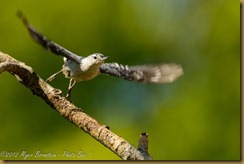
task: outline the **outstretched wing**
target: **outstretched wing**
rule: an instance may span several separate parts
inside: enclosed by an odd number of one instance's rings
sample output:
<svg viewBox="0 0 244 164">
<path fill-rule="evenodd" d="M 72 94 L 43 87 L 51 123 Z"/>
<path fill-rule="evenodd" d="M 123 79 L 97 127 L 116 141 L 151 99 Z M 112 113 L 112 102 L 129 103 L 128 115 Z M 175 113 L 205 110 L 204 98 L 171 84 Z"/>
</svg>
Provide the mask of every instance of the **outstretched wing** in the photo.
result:
<svg viewBox="0 0 244 164">
<path fill-rule="evenodd" d="M 53 42 L 46 37 L 41 34 L 30 24 L 25 16 L 19 11 L 18 10 L 17 16 L 21 19 L 23 23 L 26 27 L 27 28 L 29 33 L 33 39 L 43 47 L 48 50 L 49 50 L 53 53 L 57 55 L 60 55 L 77 63 L 78 64 L 80 64 L 80 57 L 77 55 L 73 53 L 59 45 Z"/>
<path fill-rule="evenodd" d="M 183 75 L 183 70 L 181 66 L 176 64 L 166 64 L 152 65 L 132 66 L 124 66 L 120 64 L 116 63 L 105 63 L 100 67 L 100 71 L 101 73 L 111 75 L 116 77 L 120 77 L 126 80 L 135 81 L 145 83 L 170 83 L 177 79 L 179 76 Z"/>
</svg>

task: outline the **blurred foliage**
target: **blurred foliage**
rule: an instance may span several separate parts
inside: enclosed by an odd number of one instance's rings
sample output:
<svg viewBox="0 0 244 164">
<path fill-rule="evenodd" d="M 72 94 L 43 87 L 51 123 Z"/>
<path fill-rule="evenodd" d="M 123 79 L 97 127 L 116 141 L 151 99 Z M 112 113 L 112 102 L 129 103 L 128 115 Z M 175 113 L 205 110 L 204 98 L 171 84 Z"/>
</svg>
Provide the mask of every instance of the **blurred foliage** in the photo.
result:
<svg viewBox="0 0 244 164">
<path fill-rule="evenodd" d="M 21 10 L 38 30 L 57 43 L 82 56 L 86 56 L 95 52 L 99 52 L 109 56 L 108 62 L 116 61 L 122 64 L 136 65 L 149 63 L 174 62 L 182 65 L 184 69 L 184 75 L 174 83 L 165 85 L 146 85 L 140 84 L 102 75 L 90 81 L 82 82 L 76 85 L 73 91 L 73 102 L 101 123 L 109 126 L 111 130 L 124 138 L 136 147 L 140 133 L 145 131 L 149 133 L 149 152 L 155 160 L 240 160 L 240 28 L 239 3 L 227 0 L 118 0 L 61 1 L 57 0 L 50 1 L 46 0 L 39 1 L 29 0 L 16 1 L 9 0 L 0 2 L 0 50 L 29 65 L 44 79 L 60 69 L 62 65 L 62 58 L 51 54 L 32 41 L 22 24 L 15 15 L 17 10 Z M 43 153 L 56 153 L 62 155 L 56 158 L 26 158 L 29 159 L 119 159 L 117 156 L 81 130 L 62 117 L 41 100 L 20 84 L 14 77 L 7 73 L 1 73 L 0 78 L 0 151 L 36 153 L 37 150 Z M 52 82 L 53 86 L 67 92 L 68 80 L 63 77 L 59 77 Z M 81 157 L 71 157 L 63 156 L 64 151 L 76 153 L 81 150 L 84 155 Z M 20 158 L 3 158 L 6 159 L 24 159 Z"/>
</svg>

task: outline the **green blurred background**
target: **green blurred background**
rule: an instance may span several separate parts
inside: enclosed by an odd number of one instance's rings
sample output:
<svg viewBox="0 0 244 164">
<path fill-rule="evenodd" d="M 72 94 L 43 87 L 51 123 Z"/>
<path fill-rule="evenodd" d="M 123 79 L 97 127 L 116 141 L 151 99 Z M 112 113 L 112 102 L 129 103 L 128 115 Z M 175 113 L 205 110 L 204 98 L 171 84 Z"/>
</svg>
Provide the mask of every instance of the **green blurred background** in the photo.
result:
<svg viewBox="0 0 244 164">
<path fill-rule="evenodd" d="M 23 25 L 15 15 L 17 10 L 21 10 L 38 30 L 57 43 L 82 56 L 86 56 L 95 52 L 99 52 L 110 57 L 107 62 L 115 61 L 123 64 L 136 65 L 150 63 L 173 63 L 182 64 L 185 74 L 172 84 L 160 85 L 145 85 L 127 81 L 112 77 L 102 75 L 90 81 L 82 82 L 76 85 L 72 97 L 73 102 L 101 123 L 109 126 L 111 130 L 136 146 L 141 132 L 149 132 L 149 152 L 155 160 L 240 160 L 240 27 L 239 2 L 224 0 L 112 0 L 90 0 L 76 1 L 44 0 L 40 1 L 28 0 L 17 1 L 9 0 L 0 2 L 0 50 L 29 65 L 44 79 L 60 69 L 63 63 L 62 58 L 51 54 L 32 41 Z M 64 159 L 68 160 L 111 159 L 121 159 L 84 132 L 59 115 L 39 98 L 32 95 L 32 92 L 23 86 L 12 76 L 8 73 L 1 73 L 0 81 L 0 152 L 36 153 L 38 150 L 42 153 L 56 153 L 62 156 L 55 158 L 26 158 L 30 159 Z M 66 93 L 69 81 L 62 76 L 54 80 L 51 84 Z M 64 151 L 77 154 L 80 150 L 85 155 L 81 157 L 63 157 Z M 23 157 L 13 158 L 6 158 L 2 156 L 0 159 L 23 159 Z"/>
</svg>

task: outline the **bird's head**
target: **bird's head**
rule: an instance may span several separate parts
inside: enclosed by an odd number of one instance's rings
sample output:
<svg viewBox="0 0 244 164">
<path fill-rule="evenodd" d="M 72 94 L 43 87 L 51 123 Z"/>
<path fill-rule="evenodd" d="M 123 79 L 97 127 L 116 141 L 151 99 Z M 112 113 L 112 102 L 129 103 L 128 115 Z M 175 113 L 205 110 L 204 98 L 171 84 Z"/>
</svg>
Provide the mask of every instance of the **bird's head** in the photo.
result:
<svg viewBox="0 0 244 164">
<path fill-rule="evenodd" d="M 96 53 L 92 54 L 81 60 L 81 64 L 80 66 L 82 70 L 95 69 L 99 69 L 99 68 L 104 62 L 108 57 L 106 57 L 103 55 L 99 53 Z"/>
<path fill-rule="evenodd" d="M 98 53 L 96 53 L 89 55 L 87 58 L 87 60 L 94 64 L 103 64 L 104 62 L 108 57 L 106 57 L 102 54 Z"/>
</svg>

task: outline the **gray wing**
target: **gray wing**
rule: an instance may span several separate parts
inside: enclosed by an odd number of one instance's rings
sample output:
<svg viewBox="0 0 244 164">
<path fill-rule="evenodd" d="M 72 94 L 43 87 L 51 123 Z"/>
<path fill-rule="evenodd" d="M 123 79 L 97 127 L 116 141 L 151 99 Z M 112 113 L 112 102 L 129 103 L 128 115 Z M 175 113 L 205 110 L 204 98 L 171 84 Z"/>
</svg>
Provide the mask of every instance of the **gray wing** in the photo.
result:
<svg viewBox="0 0 244 164">
<path fill-rule="evenodd" d="M 33 39 L 43 47 L 48 50 L 49 50 L 53 53 L 57 55 L 60 55 L 77 63 L 78 64 L 80 64 L 80 57 L 77 55 L 64 48 L 56 43 L 53 42 L 46 37 L 41 34 L 31 25 L 23 14 L 19 11 L 18 10 L 17 16 L 21 19 L 25 26 L 28 30 L 29 33 Z"/>
<path fill-rule="evenodd" d="M 173 63 L 174 64 L 166 64 L 152 65 L 132 66 L 124 66 L 120 64 L 116 63 L 105 63 L 100 67 L 100 71 L 101 73 L 111 75 L 116 77 L 120 77 L 126 80 L 135 81 L 145 83 L 170 83 L 177 79 L 179 76 L 183 75 L 183 70 L 181 66 Z"/>
</svg>

